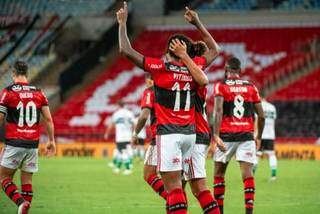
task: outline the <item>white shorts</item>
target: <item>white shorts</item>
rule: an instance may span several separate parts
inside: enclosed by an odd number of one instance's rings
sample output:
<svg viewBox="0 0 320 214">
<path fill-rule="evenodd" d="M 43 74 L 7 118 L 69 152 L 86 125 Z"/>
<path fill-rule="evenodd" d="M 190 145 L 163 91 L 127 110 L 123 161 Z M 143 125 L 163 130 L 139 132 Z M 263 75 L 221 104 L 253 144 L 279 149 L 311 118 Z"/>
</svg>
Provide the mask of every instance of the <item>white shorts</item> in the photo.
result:
<svg viewBox="0 0 320 214">
<path fill-rule="evenodd" d="M 21 170 L 26 172 L 33 173 L 38 171 L 38 149 L 34 149 L 15 147 L 7 145 L 3 148 L 2 154 L 0 156 L 0 165 L 6 168 L 13 169 L 21 169 Z"/>
<path fill-rule="evenodd" d="M 206 170 L 205 166 L 206 162 L 206 158 L 208 153 L 209 146 L 208 145 L 200 144 L 195 144 L 192 154 L 192 156 L 190 168 L 190 174 L 189 179 L 204 178 L 206 178 Z"/>
<path fill-rule="evenodd" d="M 225 163 L 229 162 L 234 155 L 236 156 L 236 160 L 251 163 L 253 164 L 256 163 L 256 148 L 255 141 L 246 141 L 242 142 L 224 142 L 224 143 L 226 147 L 226 153 L 221 152 L 217 146 L 215 152 L 214 156 L 214 160 L 217 162 L 221 162 Z"/>
<path fill-rule="evenodd" d="M 191 157 L 193 149 L 195 144 L 196 136 L 195 134 L 190 135 L 180 134 L 170 134 L 166 135 L 158 135 L 156 140 L 158 161 L 157 167 L 158 171 L 162 172 L 179 171 L 183 170 L 185 179 L 189 180 L 191 175 L 190 172 Z"/>
<path fill-rule="evenodd" d="M 157 166 L 157 149 L 156 145 L 150 145 L 148 148 L 145 156 L 144 165 L 153 166 Z"/>
</svg>

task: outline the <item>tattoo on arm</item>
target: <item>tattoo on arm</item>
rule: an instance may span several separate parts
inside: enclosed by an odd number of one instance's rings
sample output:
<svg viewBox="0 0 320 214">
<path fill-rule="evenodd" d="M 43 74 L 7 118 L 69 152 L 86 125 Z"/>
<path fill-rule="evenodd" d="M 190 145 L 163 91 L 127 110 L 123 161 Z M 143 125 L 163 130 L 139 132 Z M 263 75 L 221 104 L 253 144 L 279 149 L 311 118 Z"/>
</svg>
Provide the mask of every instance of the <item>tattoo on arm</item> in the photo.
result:
<svg viewBox="0 0 320 214">
<path fill-rule="evenodd" d="M 214 105 L 214 135 L 219 135 L 220 133 L 220 129 L 222 120 L 223 112 L 223 97 L 221 96 L 216 96 L 214 100 L 215 100 Z"/>
</svg>

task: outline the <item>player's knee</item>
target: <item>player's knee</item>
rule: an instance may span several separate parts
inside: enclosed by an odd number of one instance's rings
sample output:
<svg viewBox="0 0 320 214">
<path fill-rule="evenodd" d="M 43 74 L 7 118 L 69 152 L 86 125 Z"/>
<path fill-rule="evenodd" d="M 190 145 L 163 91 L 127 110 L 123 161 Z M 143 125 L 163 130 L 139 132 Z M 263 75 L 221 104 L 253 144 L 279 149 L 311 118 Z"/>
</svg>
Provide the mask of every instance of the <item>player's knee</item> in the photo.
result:
<svg viewBox="0 0 320 214">
<path fill-rule="evenodd" d="M 205 181 L 201 179 L 201 180 L 194 181 L 190 181 L 190 185 L 191 189 L 193 195 L 197 198 L 200 193 L 208 189 L 207 188 Z"/>
</svg>

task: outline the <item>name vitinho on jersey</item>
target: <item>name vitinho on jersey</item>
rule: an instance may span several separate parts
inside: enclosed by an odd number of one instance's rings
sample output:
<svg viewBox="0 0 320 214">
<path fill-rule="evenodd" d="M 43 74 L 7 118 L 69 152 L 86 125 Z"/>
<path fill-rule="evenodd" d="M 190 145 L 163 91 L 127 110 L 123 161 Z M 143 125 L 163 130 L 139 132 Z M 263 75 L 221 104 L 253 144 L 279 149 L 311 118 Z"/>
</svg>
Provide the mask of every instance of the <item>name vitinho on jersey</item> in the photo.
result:
<svg viewBox="0 0 320 214">
<path fill-rule="evenodd" d="M 192 82 L 193 80 L 192 76 L 189 75 L 179 74 L 174 73 L 174 79 L 176 80 L 188 82 Z"/>
</svg>

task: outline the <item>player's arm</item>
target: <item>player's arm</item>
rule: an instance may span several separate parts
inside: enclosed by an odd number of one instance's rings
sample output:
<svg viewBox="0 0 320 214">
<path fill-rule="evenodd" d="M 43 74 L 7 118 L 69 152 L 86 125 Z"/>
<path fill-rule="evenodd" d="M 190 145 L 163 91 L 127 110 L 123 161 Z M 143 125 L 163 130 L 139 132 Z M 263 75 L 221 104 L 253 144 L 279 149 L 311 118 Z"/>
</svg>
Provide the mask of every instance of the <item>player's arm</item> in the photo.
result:
<svg viewBox="0 0 320 214">
<path fill-rule="evenodd" d="M 5 114 L 1 112 L 0 113 L 0 126 L 1 128 L 4 123 L 5 115 Z"/>
<path fill-rule="evenodd" d="M 145 125 L 148 119 L 151 112 L 149 108 L 143 108 L 140 114 L 136 125 L 135 126 L 132 138 L 132 142 L 130 142 L 134 145 L 138 144 L 137 143 L 138 137 L 138 135 Z"/>
<path fill-rule="evenodd" d="M 127 4 L 125 1 L 123 7 L 116 13 L 118 22 L 119 24 L 119 49 L 121 54 L 123 54 L 136 65 L 141 68 L 143 69 L 143 59 L 144 57 L 140 53 L 133 49 L 129 40 L 127 33 L 127 29 L 126 22 L 127 24 L 128 11 Z"/>
<path fill-rule="evenodd" d="M 261 140 L 264 127 L 265 122 L 265 118 L 263 109 L 261 104 L 260 102 L 255 104 L 254 103 L 254 108 L 257 115 L 256 121 L 257 120 L 256 124 L 257 129 L 256 130 L 255 138 L 257 149 L 258 151 L 261 145 Z"/>
<path fill-rule="evenodd" d="M 55 155 L 56 151 L 56 146 L 54 136 L 54 125 L 49 106 L 43 106 L 41 109 L 41 111 L 46 128 L 49 140 L 46 145 L 46 155 L 50 157 Z"/>
<path fill-rule="evenodd" d="M 111 132 L 114 130 L 115 126 L 114 122 L 110 123 L 112 124 L 109 124 L 104 135 L 105 140 L 106 139 L 109 139 Z"/>
<path fill-rule="evenodd" d="M 214 140 L 218 147 L 222 152 L 225 152 L 226 150 L 225 146 L 222 140 L 219 135 L 220 135 L 220 130 L 223 114 L 223 104 L 224 98 L 221 96 L 215 96 L 214 101 L 214 109 L 213 113 L 214 119 L 214 135 L 213 133 Z"/>
<path fill-rule="evenodd" d="M 212 36 L 205 27 L 201 21 L 198 15 L 195 11 L 191 10 L 187 7 L 186 6 L 186 11 L 184 16 L 186 20 L 197 28 L 200 33 L 203 40 L 206 44 L 207 45 L 209 50 L 204 56 L 206 58 L 207 64 L 207 65 L 211 64 L 214 59 L 218 56 L 220 49 L 219 45 L 217 43 L 213 38 Z"/>
<path fill-rule="evenodd" d="M 170 45 L 170 50 L 174 52 L 188 68 L 191 74 L 194 79 L 199 85 L 200 86 L 206 86 L 209 82 L 209 81 L 206 75 L 202 69 L 197 65 L 194 62 L 187 53 L 186 50 L 187 49 L 186 45 L 182 40 L 180 43 L 180 40 L 176 39 L 177 40 L 173 40 Z"/>
</svg>

